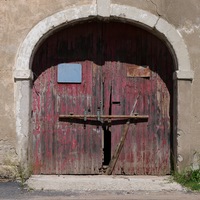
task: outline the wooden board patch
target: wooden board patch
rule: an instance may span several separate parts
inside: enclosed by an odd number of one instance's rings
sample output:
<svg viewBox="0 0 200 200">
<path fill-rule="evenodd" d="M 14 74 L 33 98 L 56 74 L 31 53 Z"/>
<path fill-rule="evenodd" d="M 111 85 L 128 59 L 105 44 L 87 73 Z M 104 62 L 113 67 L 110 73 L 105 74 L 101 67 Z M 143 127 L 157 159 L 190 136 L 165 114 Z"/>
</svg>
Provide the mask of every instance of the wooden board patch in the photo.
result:
<svg viewBox="0 0 200 200">
<path fill-rule="evenodd" d="M 127 77 L 150 77 L 150 70 L 148 66 L 139 66 L 132 64 L 134 65 L 127 65 Z"/>
</svg>

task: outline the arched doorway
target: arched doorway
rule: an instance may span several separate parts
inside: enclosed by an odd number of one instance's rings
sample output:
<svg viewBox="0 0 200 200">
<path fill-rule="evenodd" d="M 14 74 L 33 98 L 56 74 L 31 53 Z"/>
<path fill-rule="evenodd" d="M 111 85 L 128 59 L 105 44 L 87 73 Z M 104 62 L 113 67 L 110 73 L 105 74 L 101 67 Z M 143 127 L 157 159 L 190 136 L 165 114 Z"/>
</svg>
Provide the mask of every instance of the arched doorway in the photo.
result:
<svg viewBox="0 0 200 200">
<path fill-rule="evenodd" d="M 32 121 L 34 169 L 36 174 L 101 174 L 109 166 L 127 121 L 124 117 L 130 115 L 133 105 L 136 104 L 134 111 L 143 116 L 148 115 L 147 119 L 130 120 L 129 130 L 121 152 L 114 168 L 113 174 L 151 174 L 161 175 L 170 173 L 170 154 L 171 148 L 173 116 L 172 112 L 173 98 L 173 70 L 175 69 L 173 59 L 167 47 L 160 39 L 141 28 L 125 23 L 110 20 L 106 21 L 92 20 L 92 21 L 72 25 L 60 30 L 48 37 L 38 49 L 34 57 L 32 68 L 34 75 L 34 79 L 32 91 Z M 68 68 L 79 65 L 79 79 L 75 76 L 75 82 L 59 82 L 59 73 L 62 73 L 62 68 Z M 123 119 L 98 119 L 98 111 L 101 115 L 117 116 L 121 115 Z M 77 115 L 77 117 L 60 120 L 60 115 Z M 97 115 L 97 118 L 89 119 L 87 115 Z M 84 119 L 78 118 L 78 115 L 84 115 Z"/>
</svg>

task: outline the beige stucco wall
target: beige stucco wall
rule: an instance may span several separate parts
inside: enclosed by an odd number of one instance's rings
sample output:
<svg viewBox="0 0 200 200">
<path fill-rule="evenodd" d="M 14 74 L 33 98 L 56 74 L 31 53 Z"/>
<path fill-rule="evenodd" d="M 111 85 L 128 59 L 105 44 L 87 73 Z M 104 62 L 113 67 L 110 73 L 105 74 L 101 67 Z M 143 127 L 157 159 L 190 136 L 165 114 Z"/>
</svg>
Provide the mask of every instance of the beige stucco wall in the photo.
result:
<svg viewBox="0 0 200 200">
<path fill-rule="evenodd" d="M 24 0 L 8 0 L 4 1 L 0 1 L 0 42 L 1 46 L 0 51 L 0 125 L 0 175 L 15 173 L 16 171 L 15 167 L 11 168 L 7 165 L 15 165 L 17 162 L 16 143 L 16 127 L 14 91 L 14 84 L 13 73 L 17 52 L 20 45 L 31 30 L 35 25 L 45 18 L 58 12 L 66 9 L 70 7 L 74 7 L 85 4 L 96 4 L 97 0 Z M 180 84 L 180 89 L 185 91 L 188 87 L 192 87 L 191 93 L 187 94 L 192 96 L 191 105 L 186 105 L 186 112 L 184 118 L 187 118 L 188 114 L 188 107 L 192 107 L 192 117 L 188 117 L 188 125 L 184 124 L 185 126 L 189 126 L 188 132 L 179 131 L 180 137 L 178 150 L 180 154 L 179 159 L 186 165 L 193 162 L 193 154 L 196 152 L 200 152 L 200 100 L 200 92 L 199 88 L 200 80 L 200 66 L 197 66 L 200 62 L 200 4 L 199 0 L 181 1 L 183 0 L 111 0 L 110 3 L 131 6 L 150 12 L 155 15 L 158 15 L 167 21 L 179 31 L 183 38 L 188 49 L 192 68 L 195 72 L 194 80 L 191 85 Z M 194 156 L 194 160 L 198 161 L 198 157 Z M 181 122 L 182 119 L 177 119 Z"/>
</svg>

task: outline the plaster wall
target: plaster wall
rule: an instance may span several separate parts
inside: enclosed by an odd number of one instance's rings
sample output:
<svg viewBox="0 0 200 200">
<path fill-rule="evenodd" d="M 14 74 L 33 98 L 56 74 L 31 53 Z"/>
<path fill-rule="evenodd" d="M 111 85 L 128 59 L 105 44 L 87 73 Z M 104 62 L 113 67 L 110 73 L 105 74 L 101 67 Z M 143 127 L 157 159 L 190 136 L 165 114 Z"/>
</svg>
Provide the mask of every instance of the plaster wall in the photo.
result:
<svg viewBox="0 0 200 200">
<path fill-rule="evenodd" d="M 0 77 L 1 75 L 0 84 L 0 176 L 14 176 L 16 172 L 16 166 L 18 163 L 19 152 L 15 151 L 20 143 L 17 139 L 16 134 L 16 113 L 15 109 L 16 103 L 14 96 L 17 87 L 14 81 L 13 74 L 16 59 L 19 48 L 28 34 L 34 26 L 47 17 L 68 8 L 75 8 L 82 5 L 96 5 L 98 1 L 94 0 L 28 0 L 6 0 L 0 2 Z M 158 17 L 154 19 L 155 25 L 161 28 L 165 28 L 162 23 L 156 24 L 156 20 L 160 17 L 176 28 L 183 39 L 188 49 L 191 66 L 195 73 L 193 81 L 179 82 L 177 91 L 181 94 L 177 100 L 181 107 L 183 114 L 185 109 L 185 115 L 181 115 L 178 119 L 179 126 L 178 133 L 178 159 L 183 167 L 192 163 L 196 166 L 199 160 L 198 154 L 200 151 L 200 111 L 200 92 L 199 88 L 200 80 L 200 69 L 199 65 L 200 61 L 200 2 L 197 0 L 184 1 L 180 0 L 107 0 L 103 0 L 100 8 L 99 14 L 103 16 L 108 16 L 110 11 L 109 7 L 110 3 L 115 4 L 134 7 L 149 12 Z M 29 83 L 25 83 L 23 87 L 28 87 Z M 122 15 L 127 15 L 125 8 Z M 187 95 L 187 99 L 184 103 L 185 93 Z M 181 53 L 183 47 L 180 47 L 180 55 Z M 25 150 L 24 155 L 28 154 Z M 26 137 L 25 132 L 23 137 Z"/>
</svg>

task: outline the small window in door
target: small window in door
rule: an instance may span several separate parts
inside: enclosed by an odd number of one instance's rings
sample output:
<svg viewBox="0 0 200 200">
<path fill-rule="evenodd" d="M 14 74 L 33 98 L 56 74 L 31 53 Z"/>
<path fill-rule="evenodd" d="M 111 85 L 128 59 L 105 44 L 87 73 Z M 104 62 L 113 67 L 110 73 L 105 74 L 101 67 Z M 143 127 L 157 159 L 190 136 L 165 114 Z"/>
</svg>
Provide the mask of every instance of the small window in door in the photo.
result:
<svg viewBox="0 0 200 200">
<path fill-rule="evenodd" d="M 63 63 L 58 65 L 57 82 L 60 83 L 81 83 L 82 81 L 82 66 L 81 64 L 73 63 Z"/>
</svg>

